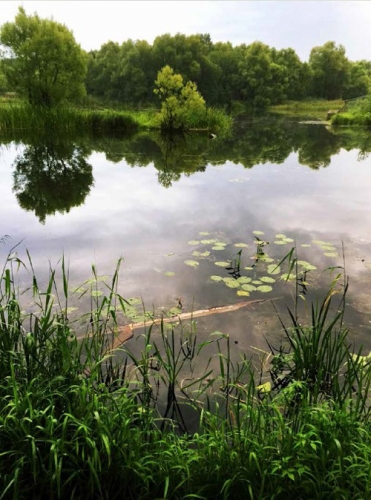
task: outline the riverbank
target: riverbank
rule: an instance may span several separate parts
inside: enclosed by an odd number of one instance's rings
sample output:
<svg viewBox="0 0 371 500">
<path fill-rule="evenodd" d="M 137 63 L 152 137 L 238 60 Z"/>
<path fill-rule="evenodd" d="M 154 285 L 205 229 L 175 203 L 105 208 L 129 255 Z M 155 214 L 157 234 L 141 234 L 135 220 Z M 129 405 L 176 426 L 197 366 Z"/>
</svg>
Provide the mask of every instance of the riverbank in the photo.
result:
<svg viewBox="0 0 371 500">
<path fill-rule="evenodd" d="M 344 105 L 344 101 L 340 99 L 331 101 L 320 99 L 310 99 L 312 100 L 294 101 L 290 101 L 283 104 L 272 106 L 269 109 L 270 112 L 277 114 L 281 114 L 294 117 L 304 117 L 311 118 L 323 121 L 327 120 L 327 114 L 329 110 L 338 110 L 342 109 Z"/>
<path fill-rule="evenodd" d="M 91 108 L 61 106 L 56 108 L 34 107 L 16 99 L 11 101 L 0 102 L 0 132 L 4 133 L 16 130 L 41 129 L 47 129 L 52 128 L 71 133 L 83 130 L 90 131 L 98 130 L 132 132 L 139 130 L 161 130 L 161 124 L 159 112 L 156 108 L 143 110 L 120 110 L 112 108 L 95 109 Z M 222 110 L 214 108 L 207 108 L 196 116 L 189 114 L 184 119 L 184 130 L 202 130 L 220 134 L 228 133 L 232 126 L 233 120 Z"/>
<path fill-rule="evenodd" d="M 167 330 L 162 323 L 158 332 L 151 326 L 151 316 L 147 314 L 148 328 L 143 332 L 140 356 L 132 353 L 130 341 L 114 356 L 111 350 L 121 313 L 126 314 L 134 304 L 116 293 L 120 262 L 107 285 L 105 295 L 96 294 L 98 277 L 93 266 L 93 277 L 73 293 L 91 296 L 92 310 L 81 319 L 71 316 L 69 274 L 63 258 L 59 269 L 51 271 L 46 290 L 40 290 L 29 261 L 34 299 L 27 312 L 22 311 L 12 269 L 20 262 L 11 253 L 1 276 L 0 301 L 0 352 L 1 382 L 0 418 L 2 433 L 0 444 L 0 485 L 4 498 L 146 499 L 155 498 L 251 499 L 344 498 L 368 498 L 371 493 L 370 479 L 371 449 L 369 390 L 371 381 L 370 358 L 351 353 L 348 334 L 343 324 L 346 288 L 337 296 L 334 282 L 322 303 L 313 306 L 312 323 L 305 327 L 292 315 L 290 324 L 285 326 L 282 348 L 263 354 L 256 368 L 247 358 L 232 362 L 230 337 L 220 332 L 214 333 L 205 345 L 198 345 L 195 328 L 185 323 L 180 330 Z M 214 350 L 201 375 L 193 376 L 195 366 L 200 367 L 200 353 L 206 346 Z M 61 277 L 61 290 L 55 288 L 57 274 Z M 190 431 L 189 419 L 197 430 Z"/>
</svg>

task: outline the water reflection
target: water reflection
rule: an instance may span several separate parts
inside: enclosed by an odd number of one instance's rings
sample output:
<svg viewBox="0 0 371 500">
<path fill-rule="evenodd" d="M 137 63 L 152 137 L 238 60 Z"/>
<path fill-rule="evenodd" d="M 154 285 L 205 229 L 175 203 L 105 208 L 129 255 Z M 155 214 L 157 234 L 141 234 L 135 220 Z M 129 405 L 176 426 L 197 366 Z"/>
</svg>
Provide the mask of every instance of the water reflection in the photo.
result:
<svg viewBox="0 0 371 500">
<path fill-rule="evenodd" d="M 27 145 L 22 153 L 18 154 L 14 161 L 13 190 L 21 207 L 28 211 L 33 211 L 41 223 L 45 223 L 46 215 L 52 215 L 58 212 L 69 212 L 71 207 L 82 205 L 93 184 L 92 166 L 86 161 L 89 151 L 73 142 L 66 142 L 49 136 L 40 138 L 36 144 Z"/>
</svg>

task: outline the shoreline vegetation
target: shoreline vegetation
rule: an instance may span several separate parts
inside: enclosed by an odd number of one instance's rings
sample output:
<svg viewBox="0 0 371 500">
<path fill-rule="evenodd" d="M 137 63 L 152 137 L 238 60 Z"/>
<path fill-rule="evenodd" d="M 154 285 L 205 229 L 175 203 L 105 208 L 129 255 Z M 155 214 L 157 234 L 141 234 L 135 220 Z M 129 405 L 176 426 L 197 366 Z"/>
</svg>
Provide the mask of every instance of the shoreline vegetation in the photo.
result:
<svg viewBox="0 0 371 500">
<path fill-rule="evenodd" d="M 63 258 L 58 269 L 52 269 L 45 290 L 39 288 L 29 253 L 27 263 L 20 261 L 14 247 L 8 255 L 1 275 L 0 290 L 0 365 L 2 376 L 0 383 L 0 488 L 4 499 L 106 499 L 131 498 L 135 499 L 170 498 L 228 499 L 367 498 L 371 495 L 371 408 L 370 404 L 371 358 L 351 349 L 344 321 L 347 281 L 340 274 L 333 280 L 325 297 L 313 304 L 309 323 L 305 327 L 294 308 L 288 325 L 282 319 L 283 341 L 281 346 L 270 346 L 256 362 L 245 355 L 238 362 L 233 360 L 229 335 L 214 331 L 206 342 L 199 343 L 194 323 L 184 322 L 167 330 L 164 323 L 154 326 L 147 312 L 148 326 L 140 336 L 142 344 L 139 354 L 132 351 L 130 342 L 111 352 L 120 318 L 134 303 L 117 294 L 120 261 L 103 295 L 96 294 L 99 277 L 94 265 L 86 293 L 91 296 L 91 310 L 81 318 L 73 320 L 71 314 L 71 292 L 83 296 L 82 288 L 70 292 L 68 269 Z M 16 288 L 16 269 L 20 266 L 29 268 L 34 307 L 22 312 L 20 300 L 22 291 Z M 206 348 L 210 359 L 200 357 Z"/>
</svg>

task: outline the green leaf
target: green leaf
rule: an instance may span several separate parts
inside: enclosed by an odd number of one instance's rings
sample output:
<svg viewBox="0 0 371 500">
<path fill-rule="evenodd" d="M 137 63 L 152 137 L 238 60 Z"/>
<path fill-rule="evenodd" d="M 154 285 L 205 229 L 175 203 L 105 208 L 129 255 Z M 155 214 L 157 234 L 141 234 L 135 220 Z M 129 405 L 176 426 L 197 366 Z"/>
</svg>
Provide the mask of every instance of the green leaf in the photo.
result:
<svg viewBox="0 0 371 500">
<path fill-rule="evenodd" d="M 254 235 L 264 235 L 264 232 L 255 230 L 253 232 Z"/>
<path fill-rule="evenodd" d="M 206 245 L 211 244 L 217 243 L 217 240 L 215 239 L 205 239 L 201 240 L 201 243 Z"/>
<path fill-rule="evenodd" d="M 336 252 L 326 252 L 325 251 L 324 256 L 331 257 L 337 257 L 339 254 Z"/>
<path fill-rule="evenodd" d="M 279 245 L 285 245 L 287 242 L 284 240 L 277 240 L 273 242 L 276 244 Z"/>
<path fill-rule="evenodd" d="M 261 281 L 267 283 L 274 283 L 276 280 L 274 278 L 265 276 L 260 278 Z"/>
<path fill-rule="evenodd" d="M 257 288 L 253 285 L 249 284 L 245 284 L 241 285 L 241 288 L 246 291 L 250 292 L 252 291 L 256 291 Z"/>
<path fill-rule="evenodd" d="M 300 260 L 301 261 L 297 261 L 297 263 L 298 265 L 303 267 L 305 270 L 310 271 L 308 270 L 313 270 L 317 269 L 316 266 L 315 266 L 311 264 L 306 261 Z"/>
<path fill-rule="evenodd" d="M 242 276 L 237 279 L 237 280 L 240 284 L 244 284 L 249 283 L 252 281 L 252 278 L 244 276 Z"/>
<path fill-rule="evenodd" d="M 238 290 L 237 293 L 238 296 L 248 296 L 251 294 L 247 291 L 243 290 Z"/>
<path fill-rule="evenodd" d="M 142 301 L 140 297 L 133 297 L 126 299 L 129 304 L 131 305 L 135 305 L 142 304 Z"/>
<path fill-rule="evenodd" d="M 221 281 L 224 279 L 221 276 L 213 275 L 209 277 L 211 278 L 210 279 L 217 282 Z"/>
<path fill-rule="evenodd" d="M 312 246 L 309 244 L 301 244 L 301 247 L 305 248 L 310 247 Z"/>
<path fill-rule="evenodd" d="M 226 285 L 231 288 L 238 288 L 240 287 L 240 283 L 238 283 L 238 281 L 232 278 L 228 280 L 229 281 L 224 280 Z"/>
<path fill-rule="evenodd" d="M 222 246 L 217 245 L 219 246 L 214 246 L 213 245 L 212 250 L 219 251 L 226 249 L 224 248 L 226 247 Z"/>
<path fill-rule="evenodd" d="M 280 239 L 284 239 L 287 237 L 283 234 L 276 234 L 276 238 Z"/>
<path fill-rule="evenodd" d="M 200 263 L 194 260 L 187 260 L 183 262 L 185 263 L 185 264 L 192 267 L 197 267 L 199 264 Z"/>
<path fill-rule="evenodd" d="M 268 275 L 269 274 L 275 275 L 280 273 L 281 271 L 280 266 L 278 266 L 275 264 L 270 264 L 267 268 Z"/>
<path fill-rule="evenodd" d="M 272 291 L 273 288 L 271 286 L 267 285 L 257 286 L 257 291 L 264 293 L 266 293 Z"/>
<path fill-rule="evenodd" d="M 203 231 L 198 233 L 200 234 L 198 235 L 205 236 L 206 236 L 210 234 L 211 233 Z"/>
<path fill-rule="evenodd" d="M 191 240 L 187 242 L 189 243 L 187 244 L 192 245 L 197 245 L 201 242 L 197 240 Z"/>
<path fill-rule="evenodd" d="M 244 248 L 248 247 L 248 245 L 244 243 L 235 243 L 234 246 L 238 248 Z"/>
<path fill-rule="evenodd" d="M 253 279 L 252 284 L 257 285 L 261 285 L 262 282 L 259 280 L 254 280 Z"/>
<path fill-rule="evenodd" d="M 165 276 L 169 276 L 171 277 L 175 275 L 175 272 L 169 271 L 165 271 L 164 274 Z"/>
<path fill-rule="evenodd" d="M 219 261 L 214 263 L 215 265 L 220 267 L 224 267 L 224 268 L 229 266 L 230 264 L 229 262 L 223 261 Z"/>
</svg>

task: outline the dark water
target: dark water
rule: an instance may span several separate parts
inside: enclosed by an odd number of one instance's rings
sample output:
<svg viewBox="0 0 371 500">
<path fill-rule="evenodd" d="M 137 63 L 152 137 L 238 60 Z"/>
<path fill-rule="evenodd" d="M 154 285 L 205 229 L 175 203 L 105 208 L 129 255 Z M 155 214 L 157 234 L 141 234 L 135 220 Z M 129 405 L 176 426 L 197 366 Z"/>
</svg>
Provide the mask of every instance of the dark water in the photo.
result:
<svg viewBox="0 0 371 500">
<path fill-rule="evenodd" d="M 330 266 L 343 266 L 342 244 L 344 248 L 346 272 L 350 279 L 347 320 L 352 336 L 368 350 L 371 346 L 371 197 L 371 135 L 361 131 L 331 130 L 320 124 L 309 124 L 270 118 L 258 121 L 240 123 L 231 138 L 210 140 L 207 135 L 189 135 L 184 138 L 165 139 L 156 134 L 144 133 L 131 137 L 82 136 L 68 139 L 53 135 L 27 134 L 11 137 L 1 137 L 0 170 L 0 235 L 11 235 L 11 240 L 0 246 L 1 258 L 5 257 L 11 246 L 21 241 L 17 249 L 19 256 L 25 259 L 25 249 L 29 249 L 40 283 L 45 283 L 50 262 L 55 267 L 63 254 L 69 262 L 71 290 L 91 277 L 91 265 L 95 264 L 99 275 L 111 277 L 119 258 L 123 257 L 119 291 L 126 297 L 140 297 L 147 309 L 158 313 L 182 305 L 182 312 L 234 304 L 238 301 L 277 297 L 276 308 L 283 310 L 291 304 L 296 285 L 281 279 L 288 266 L 283 264 L 277 274 L 271 274 L 274 267 L 296 243 L 298 259 L 316 267 L 306 272 L 307 292 L 300 304 L 304 312 L 311 298 L 322 296 L 337 272 L 324 271 Z M 278 339 L 281 331 L 276 314 L 269 302 L 234 312 L 197 319 L 197 329 L 202 336 L 216 330 L 230 334 L 232 340 L 243 352 L 253 346 L 264 346 L 264 338 Z M 232 273 L 252 281 L 236 285 L 209 277 L 232 278 Z M 20 286 L 29 284 L 26 273 L 20 272 Z M 243 284 L 258 287 L 243 296 Z M 89 302 L 72 303 L 80 313 Z M 304 264 L 299 267 L 301 277 L 309 264 Z M 227 262 L 219 267 L 215 262 Z"/>
</svg>

